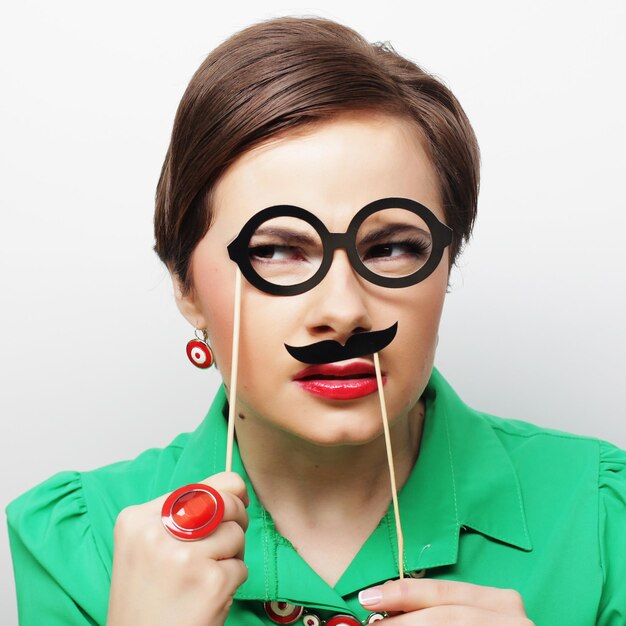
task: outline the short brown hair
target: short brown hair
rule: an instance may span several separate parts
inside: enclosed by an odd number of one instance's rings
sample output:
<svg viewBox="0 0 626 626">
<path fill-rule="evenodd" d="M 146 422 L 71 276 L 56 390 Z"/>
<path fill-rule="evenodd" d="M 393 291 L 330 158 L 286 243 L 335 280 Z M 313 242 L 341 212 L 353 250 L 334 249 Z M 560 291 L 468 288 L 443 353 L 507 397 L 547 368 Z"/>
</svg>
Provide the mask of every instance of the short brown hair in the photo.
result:
<svg viewBox="0 0 626 626">
<path fill-rule="evenodd" d="M 190 265 L 191 254 L 210 226 L 212 218 L 212 190 L 225 169 L 245 152 L 268 139 L 304 125 L 326 121 L 341 113 L 368 110 L 410 118 L 422 132 L 430 158 L 438 175 L 446 222 L 454 231 L 450 252 L 450 265 L 454 263 L 471 233 L 476 214 L 479 185 L 479 150 L 474 132 L 457 99 L 442 82 L 399 54 L 387 43 L 370 44 L 354 30 L 327 19 L 316 17 L 281 17 L 255 24 L 233 35 L 210 53 L 192 77 L 177 110 L 171 139 L 156 191 L 155 230 L 155 250 L 161 259 L 181 281 L 184 293 L 192 288 Z"/>
</svg>

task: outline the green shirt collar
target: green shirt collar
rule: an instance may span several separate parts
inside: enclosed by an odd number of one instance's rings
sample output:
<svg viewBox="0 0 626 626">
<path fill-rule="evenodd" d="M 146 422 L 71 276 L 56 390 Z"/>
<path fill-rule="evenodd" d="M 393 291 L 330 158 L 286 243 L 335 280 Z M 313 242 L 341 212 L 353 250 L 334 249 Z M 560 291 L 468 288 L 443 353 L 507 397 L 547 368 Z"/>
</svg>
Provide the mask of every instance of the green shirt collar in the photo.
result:
<svg viewBox="0 0 626 626">
<path fill-rule="evenodd" d="M 496 433 L 483 415 L 465 405 L 435 367 L 424 393 L 426 415 L 420 453 L 412 473 L 398 496 L 405 543 L 405 572 L 453 564 L 457 562 L 460 529 L 464 526 L 493 539 L 524 550 L 532 550 L 526 523 L 523 502 L 517 476 L 510 459 Z M 244 477 L 250 494 L 250 524 L 246 534 L 246 560 L 250 576 L 235 594 L 235 599 L 283 600 L 335 610 L 354 610 L 345 599 L 363 588 L 398 576 L 394 517 L 391 507 L 333 589 L 329 587 L 302 559 L 288 541 L 276 532 L 271 517 L 256 498 L 235 445 L 232 468 Z M 227 398 L 221 386 L 206 418 L 190 437 L 171 478 L 170 489 L 203 479 L 224 469 L 225 457 Z"/>
</svg>

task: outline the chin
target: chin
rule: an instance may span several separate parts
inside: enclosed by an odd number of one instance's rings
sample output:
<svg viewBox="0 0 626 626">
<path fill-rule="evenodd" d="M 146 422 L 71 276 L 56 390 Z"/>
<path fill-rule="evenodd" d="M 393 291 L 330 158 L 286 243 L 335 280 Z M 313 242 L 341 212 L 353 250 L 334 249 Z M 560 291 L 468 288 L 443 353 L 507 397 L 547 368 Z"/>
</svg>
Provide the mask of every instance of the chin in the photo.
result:
<svg viewBox="0 0 626 626">
<path fill-rule="evenodd" d="M 351 446 L 365 445 L 383 436 L 383 429 L 382 420 L 378 415 L 376 420 L 366 420 L 362 418 L 357 423 L 343 419 L 343 423 L 338 423 L 336 419 L 319 419 L 315 427 L 293 433 L 294 436 L 311 444 L 322 447 Z"/>
</svg>

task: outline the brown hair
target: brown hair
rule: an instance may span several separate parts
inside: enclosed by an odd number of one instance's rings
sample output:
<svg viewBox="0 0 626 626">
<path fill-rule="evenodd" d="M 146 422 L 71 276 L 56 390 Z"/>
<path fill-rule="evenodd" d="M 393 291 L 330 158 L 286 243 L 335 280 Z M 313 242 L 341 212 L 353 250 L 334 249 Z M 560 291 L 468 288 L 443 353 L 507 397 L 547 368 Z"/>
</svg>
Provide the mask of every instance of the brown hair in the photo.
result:
<svg viewBox="0 0 626 626">
<path fill-rule="evenodd" d="M 212 191 L 220 176 L 235 159 L 254 146 L 297 127 L 328 120 L 343 112 L 371 110 L 412 119 L 421 132 L 438 177 L 446 222 L 454 231 L 450 252 L 450 266 L 454 263 L 471 233 L 476 213 L 479 184 L 479 149 L 470 123 L 456 98 L 443 83 L 393 50 L 389 44 L 371 44 L 350 28 L 320 17 L 281 17 L 255 24 L 233 35 L 209 54 L 191 79 L 178 108 L 170 142 L 156 191 L 155 230 L 155 251 L 172 272 L 181 280 L 184 293 L 192 288 L 190 265 L 191 254 L 210 226 L 212 218 Z"/>
</svg>

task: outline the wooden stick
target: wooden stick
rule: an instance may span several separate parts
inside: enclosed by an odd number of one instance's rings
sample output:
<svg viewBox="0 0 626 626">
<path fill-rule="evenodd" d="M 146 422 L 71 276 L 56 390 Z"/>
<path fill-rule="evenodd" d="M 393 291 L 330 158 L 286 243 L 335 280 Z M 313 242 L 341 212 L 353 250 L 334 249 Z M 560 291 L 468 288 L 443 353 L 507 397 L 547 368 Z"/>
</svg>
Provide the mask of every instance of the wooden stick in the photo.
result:
<svg viewBox="0 0 626 626">
<path fill-rule="evenodd" d="M 374 353 L 374 360 L 383 424 L 391 485 L 393 505 L 395 518 L 398 550 L 398 556 L 399 578 L 404 579 L 404 541 L 401 523 L 398 500 L 392 451 L 388 420 L 384 395 L 382 378 L 378 353 Z"/>
<path fill-rule="evenodd" d="M 231 367 L 230 386 L 227 440 L 226 457 L 226 471 L 232 471 L 232 464 L 234 433 L 237 382 L 239 347 L 240 321 L 241 299 L 241 274 L 238 266 L 236 266 L 235 296 L 233 320 L 233 329 L 231 359 Z"/>
</svg>

